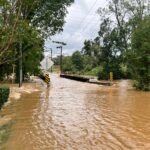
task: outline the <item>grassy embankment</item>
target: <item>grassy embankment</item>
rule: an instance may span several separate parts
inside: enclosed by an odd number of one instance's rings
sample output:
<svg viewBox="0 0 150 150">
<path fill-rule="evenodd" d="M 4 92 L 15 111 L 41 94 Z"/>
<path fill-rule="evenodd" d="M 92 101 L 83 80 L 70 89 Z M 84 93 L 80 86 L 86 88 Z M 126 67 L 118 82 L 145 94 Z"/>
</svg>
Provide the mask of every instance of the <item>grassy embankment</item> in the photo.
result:
<svg viewBox="0 0 150 150">
<path fill-rule="evenodd" d="M 79 71 L 73 72 L 69 72 L 68 74 L 77 75 L 84 76 L 97 77 L 98 75 L 98 71 L 100 71 L 96 68 L 93 69 L 89 71 L 81 71 L 83 72 Z M 55 66 L 57 65 L 53 66 L 53 73 L 60 73 L 60 66 Z M 65 73 L 67 74 L 67 72 Z"/>
<path fill-rule="evenodd" d="M 7 141 L 9 134 L 10 127 L 11 125 L 10 121 L 7 122 L 7 120 L 0 116 L 0 147 L 2 147 L 1 145 Z M 10 90 L 9 88 L 5 86 L 1 86 L 0 89 L 0 112 L 1 110 L 1 109 L 6 102 L 8 101 Z"/>
</svg>

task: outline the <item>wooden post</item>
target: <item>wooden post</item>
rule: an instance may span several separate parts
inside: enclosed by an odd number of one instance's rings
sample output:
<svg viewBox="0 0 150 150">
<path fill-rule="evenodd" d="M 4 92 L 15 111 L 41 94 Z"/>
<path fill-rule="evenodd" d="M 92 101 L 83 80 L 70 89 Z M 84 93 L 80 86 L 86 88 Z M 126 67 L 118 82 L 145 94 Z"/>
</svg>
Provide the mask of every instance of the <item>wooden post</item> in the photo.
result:
<svg viewBox="0 0 150 150">
<path fill-rule="evenodd" d="M 113 81 L 113 72 L 110 72 L 110 81 Z"/>
</svg>

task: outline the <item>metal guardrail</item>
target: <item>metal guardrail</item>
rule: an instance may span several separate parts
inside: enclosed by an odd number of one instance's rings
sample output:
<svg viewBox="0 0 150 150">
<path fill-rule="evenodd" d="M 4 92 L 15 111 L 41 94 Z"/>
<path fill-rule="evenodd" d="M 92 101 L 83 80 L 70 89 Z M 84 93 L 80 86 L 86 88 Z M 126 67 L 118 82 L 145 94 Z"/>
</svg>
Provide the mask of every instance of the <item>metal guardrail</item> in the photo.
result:
<svg viewBox="0 0 150 150">
<path fill-rule="evenodd" d="M 86 77 L 76 76 L 63 74 L 60 74 L 60 77 L 66 78 L 78 81 L 85 82 L 89 82 L 90 79 Z"/>
<path fill-rule="evenodd" d="M 96 84 L 100 85 L 109 86 L 113 85 L 113 83 L 109 81 L 105 81 L 91 80 L 91 78 L 87 77 L 80 76 L 76 75 L 61 74 L 60 73 L 60 77 L 69 79 L 78 81 L 83 82 L 87 82 L 91 84 Z"/>
</svg>

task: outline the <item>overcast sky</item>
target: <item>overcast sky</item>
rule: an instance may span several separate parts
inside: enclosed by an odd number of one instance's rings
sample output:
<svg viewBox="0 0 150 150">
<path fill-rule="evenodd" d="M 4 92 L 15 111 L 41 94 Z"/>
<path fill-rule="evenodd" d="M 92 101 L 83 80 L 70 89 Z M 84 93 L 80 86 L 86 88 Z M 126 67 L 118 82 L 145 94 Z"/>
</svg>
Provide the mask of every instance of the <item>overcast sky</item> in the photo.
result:
<svg viewBox="0 0 150 150">
<path fill-rule="evenodd" d="M 75 0 L 75 1 L 68 9 L 68 13 L 65 19 L 66 23 L 64 26 L 64 30 L 63 32 L 52 37 L 52 40 L 58 41 L 62 41 L 68 44 L 63 49 L 63 53 L 64 55 L 68 55 L 77 50 L 81 50 L 81 49 L 83 46 L 84 41 L 87 39 L 92 39 L 96 37 L 97 35 L 98 29 L 99 31 L 100 18 L 96 12 L 99 7 L 102 7 L 106 5 L 106 0 Z M 53 50 L 53 54 L 58 56 L 60 51 L 57 49 L 56 48 L 57 45 L 53 43 L 52 44 L 50 40 L 47 40 L 46 43 L 46 49 L 48 49 L 52 48 Z"/>
</svg>

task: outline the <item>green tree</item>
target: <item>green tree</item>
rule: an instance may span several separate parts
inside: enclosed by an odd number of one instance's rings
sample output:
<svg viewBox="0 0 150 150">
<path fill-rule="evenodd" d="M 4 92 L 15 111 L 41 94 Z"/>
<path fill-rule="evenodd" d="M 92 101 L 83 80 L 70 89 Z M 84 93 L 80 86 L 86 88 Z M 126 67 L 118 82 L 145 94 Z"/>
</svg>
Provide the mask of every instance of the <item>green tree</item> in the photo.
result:
<svg viewBox="0 0 150 150">
<path fill-rule="evenodd" d="M 86 41 L 85 39 L 84 43 L 84 47 L 82 49 L 82 53 L 85 55 L 91 56 L 92 54 L 91 49 L 92 41 L 88 40 Z"/>
<path fill-rule="evenodd" d="M 99 8 L 98 12 L 102 19 L 102 22 L 104 22 L 104 20 L 109 19 L 111 26 L 111 27 L 115 28 L 117 36 L 116 40 L 116 44 L 119 49 L 120 49 L 120 53 L 124 62 L 126 59 L 126 55 L 128 50 L 131 46 L 131 39 L 132 31 L 137 25 L 140 20 L 142 20 L 145 15 L 149 15 L 150 11 L 149 10 L 149 2 L 144 0 L 131 0 L 133 1 L 125 0 L 109 0 L 108 3 L 108 5 L 104 8 Z"/>
<path fill-rule="evenodd" d="M 77 51 L 73 53 L 72 56 L 72 62 L 74 66 L 77 71 L 81 71 L 84 67 L 83 57 L 79 51 Z"/>
<path fill-rule="evenodd" d="M 43 1 L 44 0 L 27 0 L 13 1 L 4 0 L 0 1 L 0 14 L 1 12 L 0 21 L 0 35 L 1 33 L 0 42 L 0 64 L 5 63 L 13 60 L 10 60 L 10 57 L 13 50 L 13 46 L 15 42 L 16 42 L 18 38 L 16 38 L 17 36 L 22 34 L 22 30 L 24 30 L 25 32 L 26 26 L 31 27 L 38 32 L 39 36 L 43 38 L 44 39 L 50 36 L 62 31 L 63 30 L 63 26 L 65 22 L 64 19 L 67 12 L 67 6 L 68 6 L 74 1 L 72 0 L 63 0 L 59 1 L 51 0 L 52 1 L 47 0 Z"/>
<path fill-rule="evenodd" d="M 131 1 L 125 0 L 109 0 L 109 2 L 107 6 L 103 9 L 100 8 L 98 11 L 102 19 L 102 24 L 101 22 L 99 34 L 101 46 L 101 51 L 100 62 L 103 63 L 103 70 L 104 72 L 108 72 L 108 70 L 114 70 L 116 75 L 122 76 L 122 74 L 120 71 L 120 66 L 127 66 L 128 59 L 129 59 L 127 54 L 131 52 L 131 49 L 133 40 L 131 40 L 132 32 L 135 28 L 136 29 L 140 21 L 143 20 L 144 16 L 149 15 L 149 3 L 144 0 L 135 0 Z M 130 67 L 131 66 L 128 66 L 127 71 L 127 73 Z"/>
<path fill-rule="evenodd" d="M 44 45 L 44 41 L 47 37 L 55 34 L 63 30 L 63 26 L 65 22 L 64 19 L 67 13 L 67 8 L 74 0 L 63 0 L 59 1 L 51 0 L 52 1 L 47 0 L 43 1 L 44 0 L 21 0 L 17 1 L 1 0 L 0 3 L 0 40 L 0 69 L 5 68 L 10 64 L 15 63 L 17 70 L 19 69 L 18 64 L 18 60 L 20 59 L 19 48 L 20 43 L 22 44 L 23 58 L 26 62 L 23 65 L 23 71 L 25 75 L 27 72 L 32 73 L 37 72 L 40 61 L 43 56 Z M 17 75 L 18 77 L 18 72 Z"/>
<path fill-rule="evenodd" d="M 120 49 L 120 45 L 118 45 L 118 28 L 112 28 L 111 25 L 111 21 L 109 19 L 105 19 L 101 24 L 100 26 L 99 37 L 101 42 L 101 46 L 99 58 L 99 62 L 103 68 L 103 72 L 102 70 L 99 74 L 99 79 L 109 79 L 109 73 L 112 72 L 114 73 L 114 78 L 117 79 L 121 78 L 120 64 L 121 62 L 121 55 L 122 49 Z"/>
<path fill-rule="evenodd" d="M 137 89 L 144 90 L 150 90 L 150 17 L 148 16 L 147 16 L 140 22 L 136 29 L 134 29 L 132 36 L 132 49 L 130 50 L 129 63 L 131 70 L 130 70 L 132 74 L 133 79 L 137 80 L 136 81 L 135 85 Z"/>
<path fill-rule="evenodd" d="M 75 1 L 73 0 L 43 0 L 21 0 L 22 2 L 21 12 L 22 12 L 24 18 L 30 21 L 30 23 L 34 26 L 39 29 L 42 35 L 47 37 L 55 34 L 63 30 L 63 28 L 62 28 L 65 22 L 64 19 L 67 13 L 67 6 L 68 6 Z"/>
<path fill-rule="evenodd" d="M 68 73 L 73 73 L 75 69 L 72 62 L 71 56 L 65 56 L 67 57 L 63 57 L 63 67 L 62 65 L 63 72 Z"/>
<path fill-rule="evenodd" d="M 98 40 L 99 37 L 98 36 L 95 40 L 95 41 L 88 40 L 84 42 L 84 45 L 81 52 L 84 56 L 85 61 L 87 62 L 84 64 L 92 67 L 96 67 L 98 64 L 98 60 L 97 58 L 99 54 L 100 46 Z M 89 59 L 88 60 L 88 61 L 85 60 Z M 89 68 L 88 66 L 87 68 Z"/>
</svg>

